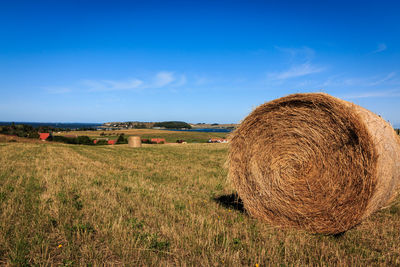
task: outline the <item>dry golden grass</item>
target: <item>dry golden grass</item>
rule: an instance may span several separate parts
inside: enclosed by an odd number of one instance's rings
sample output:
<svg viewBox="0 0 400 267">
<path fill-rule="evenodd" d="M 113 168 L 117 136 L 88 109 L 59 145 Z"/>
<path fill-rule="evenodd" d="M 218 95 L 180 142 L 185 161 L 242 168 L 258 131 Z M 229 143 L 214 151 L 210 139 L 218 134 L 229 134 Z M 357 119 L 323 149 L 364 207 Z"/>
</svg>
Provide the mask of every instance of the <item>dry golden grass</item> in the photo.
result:
<svg viewBox="0 0 400 267">
<path fill-rule="evenodd" d="M 102 132 L 106 133 L 107 134 L 118 135 L 122 133 L 128 135 L 142 135 L 157 134 L 161 132 L 160 130 L 152 129 L 128 129 L 126 130 L 122 130 L 102 131 L 69 131 L 61 132 L 62 135 L 75 135 L 73 134 L 80 135 L 97 136 Z M 162 132 L 174 132 L 172 131 L 166 131 L 162 130 Z"/>
<path fill-rule="evenodd" d="M 400 198 L 388 209 L 374 214 L 360 225 L 340 236 L 311 235 L 300 231 L 274 229 L 269 225 L 251 218 L 241 211 L 239 204 L 231 202 L 233 189 L 226 181 L 227 173 L 223 166 L 227 156 L 227 144 L 148 145 L 138 148 L 130 148 L 126 145 L 116 146 L 87 146 L 56 144 L 0 143 L 0 264 L 15 265 L 92 265 L 172 266 L 208 266 L 213 265 L 232 266 L 245 265 L 249 266 L 288 265 L 400 265 Z"/>
<path fill-rule="evenodd" d="M 20 137 L 11 135 L 8 135 L 0 134 L 0 143 L 11 142 L 31 143 L 36 143 L 38 144 L 43 142 L 43 141 L 39 139 L 27 138 Z"/>
<path fill-rule="evenodd" d="M 73 131 L 67 132 L 55 133 L 55 135 L 77 135 L 79 136 L 84 135 L 89 136 L 92 138 L 97 138 L 106 137 L 112 139 L 117 139 L 118 135 L 123 134 L 126 136 L 139 136 L 142 138 L 165 138 L 167 142 L 174 143 L 178 140 L 184 140 L 188 142 L 207 142 L 211 138 L 219 137 L 223 138 L 227 137 L 229 133 L 213 132 L 201 132 L 179 131 L 173 131 L 150 129 L 129 129 L 127 130 L 99 131 Z M 100 136 L 101 132 L 105 134 L 105 136 Z"/>
</svg>

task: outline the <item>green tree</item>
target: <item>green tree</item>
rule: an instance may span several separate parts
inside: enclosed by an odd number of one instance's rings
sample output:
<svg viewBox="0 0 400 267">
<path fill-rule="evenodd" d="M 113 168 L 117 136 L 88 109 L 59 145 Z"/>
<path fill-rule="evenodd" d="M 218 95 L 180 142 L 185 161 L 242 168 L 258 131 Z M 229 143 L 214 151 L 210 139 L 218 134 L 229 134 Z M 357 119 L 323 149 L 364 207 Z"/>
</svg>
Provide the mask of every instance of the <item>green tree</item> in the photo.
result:
<svg viewBox="0 0 400 267">
<path fill-rule="evenodd" d="M 78 144 L 91 145 L 93 145 L 93 143 L 91 139 L 87 136 L 78 136 L 77 141 Z"/>
<path fill-rule="evenodd" d="M 121 134 L 120 134 L 118 138 L 116 143 L 119 144 L 125 144 L 127 143 L 127 139 L 125 138 L 123 133 Z"/>
<path fill-rule="evenodd" d="M 153 127 L 161 127 L 169 129 L 190 129 L 192 128 L 188 123 L 179 121 L 168 121 L 164 122 L 161 122 L 155 123 Z"/>
</svg>

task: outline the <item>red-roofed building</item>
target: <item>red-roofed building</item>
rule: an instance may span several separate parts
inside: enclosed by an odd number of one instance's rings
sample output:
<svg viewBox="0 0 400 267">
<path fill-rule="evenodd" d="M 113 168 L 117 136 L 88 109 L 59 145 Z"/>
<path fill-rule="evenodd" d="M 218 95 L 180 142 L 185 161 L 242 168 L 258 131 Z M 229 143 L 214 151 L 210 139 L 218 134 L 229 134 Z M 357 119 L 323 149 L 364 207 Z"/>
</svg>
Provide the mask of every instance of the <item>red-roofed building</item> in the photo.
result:
<svg viewBox="0 0 400 267">
<path fill-rule="evenodd" d="M 152 138 L 151 141 L 151 143 L 160 144 L 166 143 L 166 140 L 163 138 Z"/>
<path fill-rule="evenodd" d="M 114 145 L 117 141 L 118 140 L 108 140 L 108 144 L 110 145 Z"/>
<path fill-rule="evenodd" d="M 50 135 L 50 133 L 39 133 L 39 139 L 43 141 L 45 141 Z"/>
<path fill-rule="evenodd" d="M 227 143 L 228 141 L 227 139 L 219 138 L 212 138 L 210 139 L 209 139 L 208 143 Z"/>
</svg>

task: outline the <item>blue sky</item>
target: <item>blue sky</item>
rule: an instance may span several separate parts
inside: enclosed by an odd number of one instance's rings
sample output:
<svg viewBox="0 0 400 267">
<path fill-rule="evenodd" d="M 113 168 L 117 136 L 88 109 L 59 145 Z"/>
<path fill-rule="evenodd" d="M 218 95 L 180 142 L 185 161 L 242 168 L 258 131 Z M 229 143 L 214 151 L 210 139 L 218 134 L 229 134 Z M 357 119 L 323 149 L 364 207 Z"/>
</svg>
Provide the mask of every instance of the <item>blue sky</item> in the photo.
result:
<svg viewBox="0 0 400 267">
<path fill-rule="evenodd" d="M 325 92 L 360 105 L 375 112 L 396 125 L 400 124 L 399 106 L 400 102 L 400 6 L 396 1 L 36 1 L 1 0 L 0 8 L 0 121 L 71 122 L 150 121 L 180 120 L 190 122 L 228 123 L 240 121 L 256 106 L 272 99 L 299 92 Z"/>
</svg>

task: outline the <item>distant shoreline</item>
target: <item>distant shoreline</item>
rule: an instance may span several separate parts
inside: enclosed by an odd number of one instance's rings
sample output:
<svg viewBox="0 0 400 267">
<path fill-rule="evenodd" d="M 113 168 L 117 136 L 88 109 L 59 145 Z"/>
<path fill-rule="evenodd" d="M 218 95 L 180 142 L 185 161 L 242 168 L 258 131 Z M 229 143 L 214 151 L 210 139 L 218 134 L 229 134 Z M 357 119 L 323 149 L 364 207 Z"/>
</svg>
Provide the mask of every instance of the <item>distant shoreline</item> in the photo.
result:
<svg viewBox="0 0 400 267">
<path fill-rule="evenodd" d="M 197 128 L 195 129 L 159 129 L 161 130 L 174 131 L 191 132 L 217 132 L 222 133 L 224 132 L 229 133 L 234 129 L 217 128 Z"/>
<path fill-rule="evenodd" d="M 90 123 L 68 122 L 34 122 L 0 121 L 0 126 L 5 126 L 10 125 L 13 123 L 17 125 L 22 124 L 33 126 L 33 127 L 48 126 L 59 128 L 71 129 L 88 128 L 102 128 L 101 126 L 105 127 L 105 123 Z M 190 124 L 193 128 L 189 130 L 179 129 L 167 129 L 165 130 L 180 131 L 189 131 L 210 132 L 230 132 L 234 130 L 239 124 L 213 124 L 215 125 L 207 124 L 200 125 L 198 124 Z M 400 124 L 394 124 L 391 126 L 395 129 L 400 129 Z"/>
<path fill-rule="evenodd" d="M 67 129 L 67 128 L 71 129 L 86 128 L 96 128 L 102 125 L 102 123 L 75 123 L 71 122 L 71 123 L 50 122 L 10 122 L 4 121 L 6 122 L 0 122 L 0 126 L 5 126 L 12 125 L 12 123 L 16 125 L 22 125 L 20 124 L 29 125 L 35 127 L 47 126 L 59 128 L 63 128 Z"/>
</svg>

